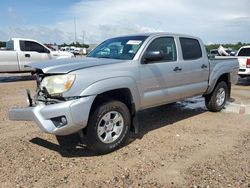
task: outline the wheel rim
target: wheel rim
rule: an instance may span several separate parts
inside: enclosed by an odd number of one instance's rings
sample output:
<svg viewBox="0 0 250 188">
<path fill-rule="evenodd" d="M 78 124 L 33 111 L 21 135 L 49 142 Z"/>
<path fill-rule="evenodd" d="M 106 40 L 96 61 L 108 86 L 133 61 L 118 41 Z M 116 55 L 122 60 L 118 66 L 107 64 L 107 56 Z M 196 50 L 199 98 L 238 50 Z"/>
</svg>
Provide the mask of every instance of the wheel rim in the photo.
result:
<svg viewBox="0 0 250 188">
<path fill-rule="evenodd" d="M 216 102 L 218 106 L 224 105 L 223 104 L 225 100 L 226 94 L 226 93 L 224 88 L 220 88 L 217 93 L 216 98 Z"/>
<path fill-rule="evenodd" d="M 120 136 L 123 130 L 124 126 L 124 119 L 122 115 L 119 112 L 115 111 L 110 111 L 102 116 L 102 117 L 98 123 L 97 131 L 98 137 L 103 143 L 111 143 L 117 140 Z"/>
</svg>

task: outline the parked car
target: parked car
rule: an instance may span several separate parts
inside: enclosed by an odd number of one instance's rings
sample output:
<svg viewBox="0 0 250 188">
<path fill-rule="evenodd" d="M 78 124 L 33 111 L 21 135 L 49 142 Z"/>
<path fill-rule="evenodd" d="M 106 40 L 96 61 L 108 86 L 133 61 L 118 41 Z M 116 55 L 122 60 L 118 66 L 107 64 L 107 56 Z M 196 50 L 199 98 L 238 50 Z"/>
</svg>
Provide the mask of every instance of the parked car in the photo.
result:
<svg viewBox="0 0 250 188">
<path fill-rule="evenodd" d="M 239 63 L 239 76 L 241 77 L 245 77 L 250 76 L 250 46 L 244 46 L 242 47 L 238 50 L 238 51 L 236 55 L 238 59 Z"/>
<path fill-rule="evenodd" d="M 0 72 L 21 72 L 32 71 L 31 67 L 27 67 L 28 64 L 32 62 L 53 59 L 69 58 L 73 57 L 73 54 L 68 52 L 54 51 L 50 50 L 49 48 L 38 42 L 30 39 L 12 38 L 6 44 L 6 50 L 1 50 L 0 53 Z"/>
<path fill-rule="evenodd" d="M 59 50 L 64 51 L 68 51 L 74 54 L 75 56 L 80 55 L 86 55 L 87 53 L 87 49 L 85 48 L 78 47 L 72 46 L 70 47 L 61 47 L 61 49 Z"/>
<path fill-rule="evenodd" d="M 9 119 L 14 120 L 22 120 L 34 121 L 42 131 L 56 135 L 60 144 L 69 143 L 74 133 L 78 133 L 81 137 L 85 136 L 87 145 L 94 153 L 103 154 L 116 150 L 124 144 L 131 130 L 138 132 L 137 112 L 141 110 L 178 101 L 193 96 L 204 95 L 206 106 L 210 111 L 217 112 L 221 110 L 230 96 L 231 84 L 236 83 L 239 65 L 236 59 L 208 60 L 205 48 L 202 42 L 199 38 L 186 35 L 163 33 L 146 34 L 125 36 L 106 40 L 89 53 L 86 58 L 69 60 L 52 61 L 48 63 L 33 63 L 29 65 L 36 69 L 37 79 L 37 90 L 35 95 L 32 99 L 28 91 L 29 107 L 21 108 L 12 108 L 9 113 Z"/>
</svg>

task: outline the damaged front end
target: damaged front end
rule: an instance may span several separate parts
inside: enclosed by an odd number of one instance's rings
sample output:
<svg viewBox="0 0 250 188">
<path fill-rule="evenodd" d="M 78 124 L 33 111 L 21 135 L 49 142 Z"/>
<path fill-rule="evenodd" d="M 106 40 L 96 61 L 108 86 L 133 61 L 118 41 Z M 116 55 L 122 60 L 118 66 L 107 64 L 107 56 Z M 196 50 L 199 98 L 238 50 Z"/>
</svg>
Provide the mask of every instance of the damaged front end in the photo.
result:
<svg viewBox="0 0 250 188">
<path fill-rule="evenodd" d="M 67 101 L 81 98 L 83 96 L 77 96 L 63 97 L 63 92 L 69 90 L 73 83 L 75 79 L 74 75 L 72 76 L 74 79 L 67 81 L 64 84 L 62 79 L 59 79 L 59 82 L 61 82 L 61 86 L 57 86 L 60 84 L 51 84 L 52 86 L 47 85 L 47 88 L 43 82 L 45 82 L 44 79 L 60 77 L 62 77 L 66 75 L 58 74 L 45 74 L 39 69 L 35 70 L 37 71 L 32 72 L 32 74 L 36 79 L 36 83 L 37 85 L 35 93 L 33 97 L 31 97 L 31 93 L 28 89 L 26 90 L 27 96 L 27 102 L 29 106 L 35 106 L 42 103 L 46 105 L 54 104 L 63 102 Z M 64 88 L 59 91 L 55 92 L 53 88 L 54 87 L 55 88 L 62 87 Z"/>
<path fill-rule="evenodd" d="M 65 91 L 66 92 L 69 90 L 75 80 L 75 76 L 68 74 L 45 74 L 39 69 L 32 73 L 36 78 L 37 86 L 34 97 L 32 97 L 30 92 L 31 91 L 27 90 L 27 97 L 28 107 L 20 108 L 14 108 L 10 109 L 9 114 L 9 119 L 17 121 L 33 121 L 37 124 L 39 128 L 45 132 L 57 135 L 66 135 L 74 133 L 82 129 L 87 126 L 90 109 L 95 97 L 93 96 L 63 96 Z"/>
<path fill-rule="evenodd" d="M 67 99 L 64 99 L 61 95 L 52 96 L 50 95 L 45 87 L 42 88 L 41 85 L 41 83 L 44 77 L 48 76 L 52 76 L 50 75 L 43 74 L 41 70 L 36 70 L 36 72 L 32 72 L 32 77 L 33 75 L 36 79 L 36 90 L 34 95 L 32 97 L 31 91 L 28 89 L 26 89 L 26 100 L 29 107 L 32 107 L 42 103 L 46 105 L 53 104 L 63 102 Z"/>
</svg>

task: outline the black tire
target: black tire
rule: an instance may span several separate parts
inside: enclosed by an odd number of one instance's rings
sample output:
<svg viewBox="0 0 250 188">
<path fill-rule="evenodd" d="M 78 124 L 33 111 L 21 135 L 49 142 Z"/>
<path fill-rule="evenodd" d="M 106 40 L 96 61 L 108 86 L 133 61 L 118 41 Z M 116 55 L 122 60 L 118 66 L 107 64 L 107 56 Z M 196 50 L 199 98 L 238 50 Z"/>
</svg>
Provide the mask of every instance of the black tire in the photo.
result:
<svg viewBox="0 0 250 188">
<path fill-rule="evenodd" d="M 109 153 L 121 147 L 126 141 L 128 137 L 131 123 L 131 117 L 130 112 L 127 106 L 123 103 L 119 101 L 111 101 L 101 104 L 94 109 L 90 115 L 90 117 L 88 123 L 86 134 L 86 143 L 88 148 L 92 151 L 97 154 L 104 154 Z M 113 125 L 111 125 L 111 130 L 107 130 L 106 126 L 108 121 L 106 122 L 102 119 L 108 115 L 109 113 L 110 115 L 110 121 L 112 121 Z M 115 114 L 117 112 L 119 118 L 121 117 L 123 121 L 120 121 L 114 124 L 111 115 L 114 111 Z M 122 127 L 119 132 L 120 132 L 118 137 L 115 132 L 116 139 L 112 142 L 113 136 L 114 127 L 121 126 L 122 124 Z M 103 139 L 102 141 L 102 137 L 104 134 L 104 138 L 110 133 L 111 137 L 110 143 L 106 143 Z M 98 128 L 102 127 L 105 131 L 102 136 L 98 135 Z M 103 122 L 104 121 L 104 125 L 102 126 Z M 122 123 L 120 125 L 120 122 L 124 122 Z"/>
<path fill-rule="evenodd" d="M 74 133 L 76 134 L 65 135 L 67 136 L 62 136 L 56 135 L 56 139 L 57 139 L 59 145 L 65 148 L 73 148 L 78 145 L 81 141 L 80 137 L 78 133 Z"/>
<path fill-rule="evenodd" d="M 205 98 L 205 103 L 208 110 L 213 112 L 217 112 L 222 110 L 225 105 L 227 100 L 228 100 L 229 93 L 227 84 L 223 81 L 222 81 L 218 83 L 213 91 L 210 95 L 206 95 Z M 217 99 L 217 95 L 218 95 L 220 91 L 224 91 L 225 93 L 225 97 L 223 102 L 219 103 L 218 103 Z"/>
</svg>

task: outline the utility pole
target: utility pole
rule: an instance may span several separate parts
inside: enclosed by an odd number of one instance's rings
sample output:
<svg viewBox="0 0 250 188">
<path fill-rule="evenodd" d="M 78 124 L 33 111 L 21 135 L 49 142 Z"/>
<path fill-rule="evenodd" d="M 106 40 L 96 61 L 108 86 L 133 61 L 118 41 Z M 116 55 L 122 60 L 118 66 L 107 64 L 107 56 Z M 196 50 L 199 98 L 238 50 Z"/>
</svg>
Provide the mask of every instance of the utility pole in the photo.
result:
<svg viewBox="0 0 250 188">
<path fill-rule="evenodd" d="M 77 38 L 76 29 L 76 18 L 74 16 L 74 20 L 75 32 L 75 44 L 77 42 Z"/>
<path fill-rule="evenodd" d="M 82 41 L 84 45 L 85 43 L 84 44 L 85 37 L 85 31 L 83 29 L 82 34 Z"/>
</svg>

